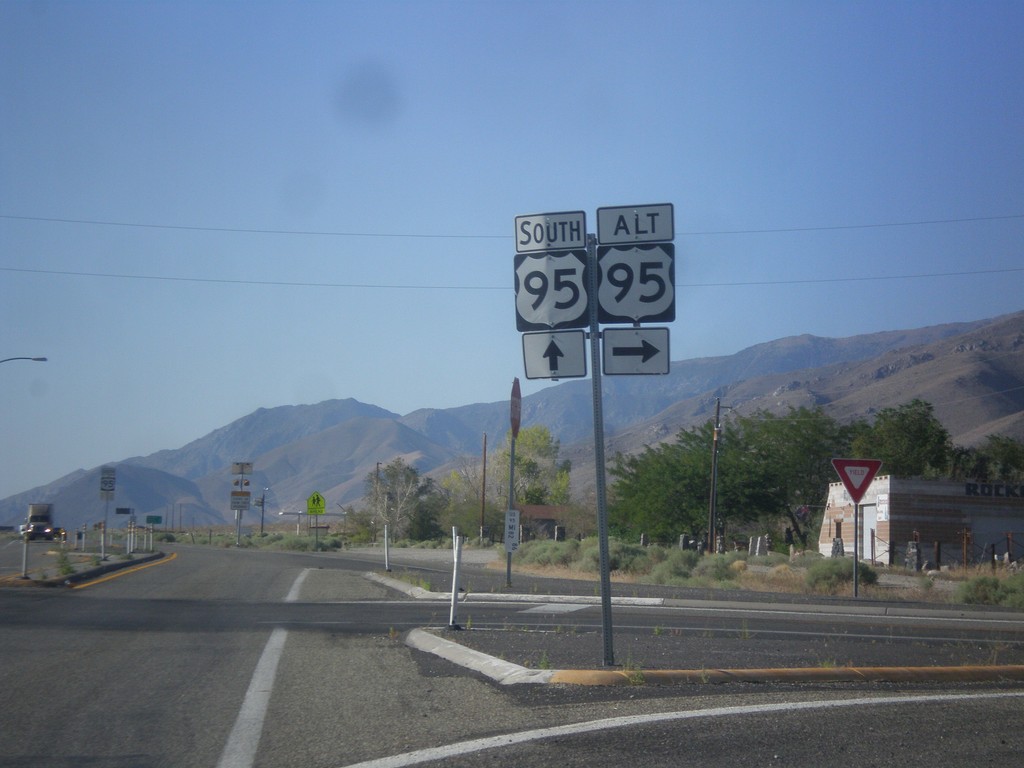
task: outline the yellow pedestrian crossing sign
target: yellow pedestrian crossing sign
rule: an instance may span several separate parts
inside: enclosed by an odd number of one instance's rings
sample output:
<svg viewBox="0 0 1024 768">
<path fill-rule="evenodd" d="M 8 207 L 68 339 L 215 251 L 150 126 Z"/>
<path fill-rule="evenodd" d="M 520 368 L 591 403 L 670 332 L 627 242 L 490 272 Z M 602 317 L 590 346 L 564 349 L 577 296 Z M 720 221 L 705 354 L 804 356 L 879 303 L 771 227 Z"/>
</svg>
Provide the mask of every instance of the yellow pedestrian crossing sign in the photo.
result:
<svg viewBox="0 0 1024 768">
<path fill-rule="evenodd" d="M 321 515 L 325 514 L 325 499 L 320 493 L 315 491 L 307 498 L 307 515 Z"/>
</svg>

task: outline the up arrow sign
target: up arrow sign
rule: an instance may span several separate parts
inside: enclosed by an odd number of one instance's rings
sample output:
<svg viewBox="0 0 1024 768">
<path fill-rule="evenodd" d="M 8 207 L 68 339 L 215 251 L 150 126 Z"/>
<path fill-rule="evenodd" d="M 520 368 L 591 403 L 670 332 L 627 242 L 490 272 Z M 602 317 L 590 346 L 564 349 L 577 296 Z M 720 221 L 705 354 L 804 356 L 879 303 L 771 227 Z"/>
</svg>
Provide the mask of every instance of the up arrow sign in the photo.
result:
<svg viewBox="0 0 1024 768">
<path fill-rule="evenodd" d="M 876 475 L 882 464 L 881 460 L 871 459 L 851 459 L 833 458 L 832 463 L 849 495 L 855 504 L 859 504 L 870 484 Z"/>
<path fill-rule="evenodd" d="M 522 334 L 526 379 L 546 378 L 550 379 L 573 378 L 585 377 L 587 374 L 584 331 L 580 330 L 550 331 Z"/>
<path fill-rule="evenodd" d="M 565 353 L 560 348 L 555 340 L 551 340 L 542 356 L 548 360 L 549 371 L 554 375 L 558 373 L 558 362 L 559 358 L 563 357 Z"/>
</svg>

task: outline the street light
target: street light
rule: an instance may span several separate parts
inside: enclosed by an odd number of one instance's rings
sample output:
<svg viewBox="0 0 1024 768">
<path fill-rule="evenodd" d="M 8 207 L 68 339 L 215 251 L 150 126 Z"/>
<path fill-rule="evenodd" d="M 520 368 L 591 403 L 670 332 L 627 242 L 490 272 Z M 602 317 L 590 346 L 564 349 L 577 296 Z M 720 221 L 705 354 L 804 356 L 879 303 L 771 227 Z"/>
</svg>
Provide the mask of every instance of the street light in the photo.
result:
<svg viewBox="0 0 1024 768">
<path fill-rule="evenodd" d="M 0 360 L 0 363 L 3 363 L 16 360 L 26 360 L 39 362 L 43 362 L 47 361 L 47 357 L 11 357 L 4 359 Z"/>
</svg>

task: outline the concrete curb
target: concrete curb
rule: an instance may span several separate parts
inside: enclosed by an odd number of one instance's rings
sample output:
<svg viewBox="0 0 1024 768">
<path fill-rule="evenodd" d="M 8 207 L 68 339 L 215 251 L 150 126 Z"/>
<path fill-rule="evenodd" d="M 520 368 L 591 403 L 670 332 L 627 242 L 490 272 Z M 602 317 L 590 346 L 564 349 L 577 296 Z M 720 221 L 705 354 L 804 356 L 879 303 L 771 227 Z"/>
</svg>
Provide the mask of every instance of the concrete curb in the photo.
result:
<svg viewBox="0 0 1024 768">
<path fill-rule="evenodd" d="M 481 593 L 465 593 L 460 596 L 459 602 L 474 602 L 478 603 L 497 602 L 510 602 L 561 604 L 567 603 L 593 605 L 600 605 L 600 598 L 595 596 L 575 596 L 479 592 Z M 433 592 L 409 584 L 405 582 L 372 572 L 366 572 L 363 577 L 416 599 L 443 601 L 448 602 L 451 598 L 451 592 Z M 652 606 L 661 606 L 667 604 L 663 598 L 642 598 L 612 597 L 612 603 L 619 605 Z"/>
<path fill-rule="evenodd" d="M 551 676 L 550 683 L 604 686 L 654 684 L 652 685 L 746 683 L 841 682 L 885 682 L 896 683 L 1024 681 L 1024 665 L 983 667 L 979 666 L 957 667 L 862 667 L 673 670 L 558 670 Z"/>
<path fill-rule="evenodd" d="M 534 670 L 501 660 L 438 636 L 433 630 L 414 629 L 405 637 L 407 646 L 436 656 L 481 674 L 502 685 L 527 684 L 559 684 L 585 686 L 618 686 L 743 683 L 862 682 L 926 683 L 933 682 L 991 682 L 1024 681 L 1024 665 L 943 667 L 860 667 L 673 670 Z"/>
<path fill-rule="evenodd" d="M 944 606 L 932 608 L 923 608 L 896 604 L 824 605 L 813 603 L 769 603 L 734 601 L 716 601 L 712 605 L 708 601 L 693 599 L 612 597 L 612 605 L 637 606 L 660 606 L 678 608 L 689 608 L 718 612 L 798 613 L 819 614 L 823 612 L 846 615 L 881 616 L 892 618 L 922 619 L 935 618 L 995 622 L 1024 623 L 1024 613 L 999 609 L 973 610 L 966 608 Z M 545 604 L 566 604 L 599 605 L 600 597 L 592 596 L 489 593 L 464 593 L 459 602 L 515 602 Z M 365 572 L 365 578 L 414 598 L 450 602 L 451 592 L 432 592 L 399 580 L 372 572 Z"/>
<path fill-rule="evenodd" d="M 144 556 L 125 560 L 112 561 L 97 567 L 77 572 L 69 576 L 56 578 L 51 580 L 53 586 L 71 586 L 95 579 L 106 574 L 127 568 L 136 567 L 162 559 L 167 556 L 162 551 Z"/>
<path fill-rule="evenodd" d="M 407 634 L 405 642 L 410 647 L 440 657 L 465 668 L 478 672 L 503 685 L 523 683 L 549 683 L 554 672 L 550 670 L 532 670 L 465 647 L 440 637 L 429 631 L 421 629 L 413 629 Z"/>
<path fill-rule="evenodd" d="M 149 563 L 166 557 L 166 553 L 159 552 L 126 560 L 114 560 L 98 566 L 82 567 L 76 569 L 74 573 L 67 575 L 59 575 L 47 578 L 34 578 L 30 575 L 24 579 L 18 573 L 0 578 L 0 584 L 7 586 L 38 587 L 56 587 L 71 586 L 95 579 L 112 572 Z"/>
</svg>

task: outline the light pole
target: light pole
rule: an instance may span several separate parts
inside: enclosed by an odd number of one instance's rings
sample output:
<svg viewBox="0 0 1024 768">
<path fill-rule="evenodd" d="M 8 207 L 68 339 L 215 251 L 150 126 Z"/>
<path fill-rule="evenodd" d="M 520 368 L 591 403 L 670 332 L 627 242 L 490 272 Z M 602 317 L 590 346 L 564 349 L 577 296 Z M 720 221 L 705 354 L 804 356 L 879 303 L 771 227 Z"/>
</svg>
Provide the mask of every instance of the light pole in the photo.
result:
<svg viewBox="0 0 1024 768">
<path fill-rule="evenodd" d="M 0 363 L 3 363 L 16 360 L 26 360 L 39 362 L 43 362 L 47 361 L 47 357 L 11 357 L 0 360 Z"/>
</svg>

